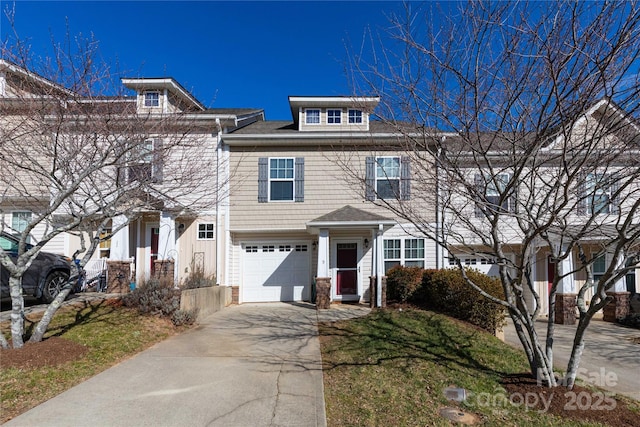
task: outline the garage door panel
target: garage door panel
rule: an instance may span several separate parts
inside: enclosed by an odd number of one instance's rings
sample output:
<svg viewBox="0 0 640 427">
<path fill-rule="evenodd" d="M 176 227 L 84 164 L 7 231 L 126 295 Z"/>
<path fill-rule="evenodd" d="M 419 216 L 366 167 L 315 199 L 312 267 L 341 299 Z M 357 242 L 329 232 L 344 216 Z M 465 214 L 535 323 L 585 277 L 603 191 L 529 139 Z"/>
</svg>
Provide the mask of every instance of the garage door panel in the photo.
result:
<svg viewBox="0 0 640 427">
<path fill-rule="evenodd" d="M 295 242 L 283 244 L 246 244 L 243 254 L 243 302 L 293 301 L 308 299 L 310 286 L 310 254 L 308 242 Z"/>
</svg>

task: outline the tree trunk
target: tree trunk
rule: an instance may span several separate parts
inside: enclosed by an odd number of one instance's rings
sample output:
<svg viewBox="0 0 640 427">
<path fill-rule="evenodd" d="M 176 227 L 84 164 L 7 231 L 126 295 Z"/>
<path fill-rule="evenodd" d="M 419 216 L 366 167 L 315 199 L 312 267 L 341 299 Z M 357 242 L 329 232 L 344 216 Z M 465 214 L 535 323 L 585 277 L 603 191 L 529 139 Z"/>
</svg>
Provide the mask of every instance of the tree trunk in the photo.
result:
<svg viewBox="0 0 640 427">
<path fill-rule="evenodd" d="M 12 274 L 9 279 L 10 294 L 12 305 L 12 309 L 10 317 L 11 319 L 11 333 L 12 345 L 14 349 L 21 348 L 24 344 L 23 338 L 24 324 L 24 299 L 22 293 L 22 276 L 14 277 Z"/>
<path fill-rule="evenodd" d="M 73 287 L 68 283 L 58 294 L 54 300 L 48 306 L 45 312 L 35 328 L 28 342 L 38 342 L 42 341 L 44 335 L 47 330 L 49 325 L 55 314 L 71 291 Z"/>
<path fill-rule="evenodd" d="M 570 391 L 575 383 L 577 373 L 584 347 L 584 336 L 592 317 L 593 316 L 585 315 L 580 317 L 574 338 L 571 355 L 567 367 L 567 372 L 565 378 L 565 384 Z"/>
</svg>

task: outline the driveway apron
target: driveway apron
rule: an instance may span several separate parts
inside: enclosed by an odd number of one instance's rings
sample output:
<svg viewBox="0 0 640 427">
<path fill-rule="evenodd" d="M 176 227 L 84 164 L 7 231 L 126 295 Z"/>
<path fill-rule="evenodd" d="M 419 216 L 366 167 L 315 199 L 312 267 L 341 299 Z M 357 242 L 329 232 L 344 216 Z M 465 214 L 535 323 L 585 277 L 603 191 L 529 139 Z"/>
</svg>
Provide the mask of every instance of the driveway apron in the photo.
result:
<svg viewBox="0 0 640 427">
<path fill-rule="evenodd" d="M 317 315 L 314 305 L 276 303 L 233 306 L 207 317 L 194 329 L 164 341 L 46 402 L 5 424 L 9 426 L 304 426 L 326 426 L 320 351 L 317 328 Z"/>
</svg>

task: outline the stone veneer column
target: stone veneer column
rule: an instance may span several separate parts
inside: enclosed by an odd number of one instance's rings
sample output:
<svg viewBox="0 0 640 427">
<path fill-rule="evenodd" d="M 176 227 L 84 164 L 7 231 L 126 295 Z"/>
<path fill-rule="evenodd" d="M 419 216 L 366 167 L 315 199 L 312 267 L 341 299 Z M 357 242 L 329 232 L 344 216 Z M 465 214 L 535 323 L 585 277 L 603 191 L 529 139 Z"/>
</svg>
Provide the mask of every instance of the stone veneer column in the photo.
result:
<svg viewBox="0 0 640 427">
<path fill-rule="evenodd" d="M 331 300 L 331 277 L 316 277 L 316 309 L 329 309 Z"/>
<path fill-rule="evenodd" d="M 129 261 L 107 260 L 107 293 L 128 293 L 130 289 L 129 285 L 131 272 Z"/>
<path fill-rule="evenodd" d="M 615 322 L 616 320 L 624 318 L 630 314 L 630 299 L 631 295 L 630 292 L 607 292 L 607 295 L 613 297 L 613 300 L 608 303 L 603 309 L 603 320 L 609 322 Z"/>
<path fill-rule="evenodd" d="M 369 304 L 370 308 L 375 308 L 376 304 L 376 276 L 370 276 L 369 279 Z"/>
<path fill-rule="evenodd" d="M 558 324 L 573 325 L 576 321 L 576 294 L 556 294 L 555 311 L 555 323 Z"/>
<path fill-rule="evenodd" d="M 576 320 L 576 301 L 577 295 L 576 291 L 574 274 L 572 272 L 574 268 L 572 252 L 569 251 L 567 256 L 560 261 L 559 269 L 559 273 L 562 278 L 558 285 L 555 304 L 555 323 L 571 325 L 575 324 Z M 561 253 L 568 251 L 568 248 L 563 247 Z"/>
</svg>

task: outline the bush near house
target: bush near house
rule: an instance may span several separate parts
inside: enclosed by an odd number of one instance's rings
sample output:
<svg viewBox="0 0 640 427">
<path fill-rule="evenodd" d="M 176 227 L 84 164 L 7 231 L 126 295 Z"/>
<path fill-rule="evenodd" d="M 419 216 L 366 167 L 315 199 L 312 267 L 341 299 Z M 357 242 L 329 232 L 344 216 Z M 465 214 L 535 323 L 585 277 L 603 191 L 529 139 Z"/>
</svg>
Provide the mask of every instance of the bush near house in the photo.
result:
<svg viewBox="0 0 640 427">
<path fill-rule="evenodd" d="M 505 312 L 503 307 L 492 302 L 478 293 L 467 284 L 460 271 L 456 269 L 426 270 L 415 267 L 406 267 L 398 266 L 389 270 L 387 277 L 387 293 L 390 301 L 409 302 L 448 314 L 453 317 L 466 321 L 492 333 L 504 325 Z M 466 274 L 475 284 L 488 293 L 499 298 L 504 298 L 502 287 L 498 280 L 476 270 L 466 269 Z"/>
<path fill-rule="evenodd" d="M 184 280 L 181 285 L 181 289 L 194 289 L 214 286 L 216 283 L 216 275 L 206 275 L 203 269 L 199 267 L 195 267 L 191 272 Z"/>
<path fill-rule="evenodd" d="M 388 300 L 396 301 L 404 303 L 413 300 L 413 296 L 420 287 L 422 283 L 423 269 L 419 267 L 410 267 L 396 266 L 387 271 L 387 296 Z"/>
<path fill-rule="evenodd" d="M 197 317 L 197 310 L 180 310 L 180 306 L 181 290 L 175 286 L 172 281 L 157 278 L 153 278 L 143 282 L 132 292 L 124 296 L 123 300 L 123 304 L 128 307 L 137 308 L 140 313 L 145 314 L 150 314 L 168 318 L 172 321 L 175 326 L 190 325 L 194 323 Z"/>
</svg>

